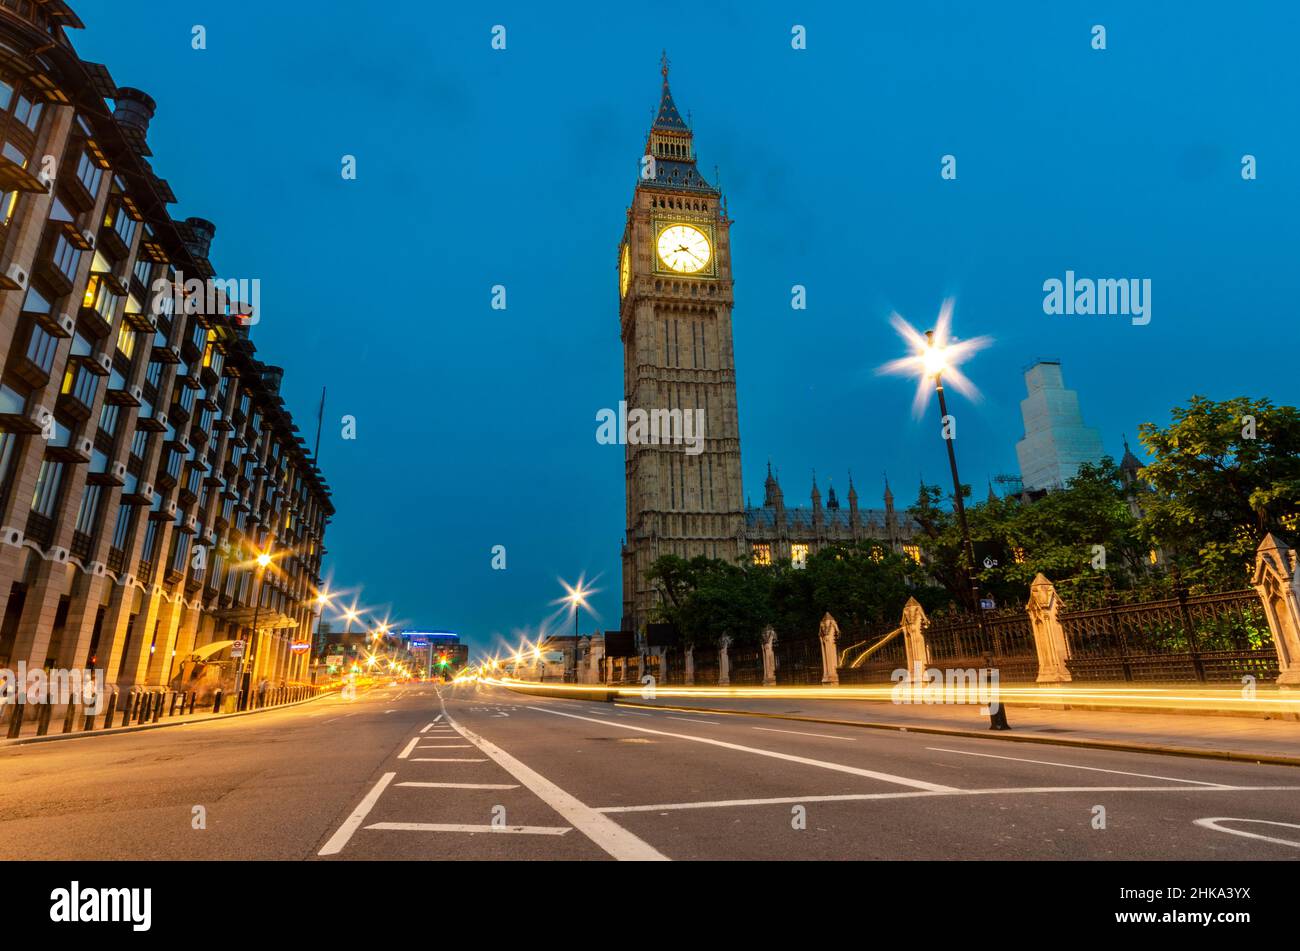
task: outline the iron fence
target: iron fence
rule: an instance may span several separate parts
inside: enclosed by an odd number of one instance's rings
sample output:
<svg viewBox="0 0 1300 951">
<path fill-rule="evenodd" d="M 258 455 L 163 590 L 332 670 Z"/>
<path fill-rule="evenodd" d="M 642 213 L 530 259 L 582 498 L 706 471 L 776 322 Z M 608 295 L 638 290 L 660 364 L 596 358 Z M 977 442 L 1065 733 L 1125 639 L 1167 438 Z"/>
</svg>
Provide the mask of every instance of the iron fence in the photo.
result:
<svg viewBox="0 0 1300 951">
<path fill-rule="evenodd" d="M 1248 675 L 1259 681 L 1275 680 L 1278 674 L 1277 655 L 1258 594 L 1252 589 L 1209 594 L 1189 595 L 1180 590 L 1172 597 L 1149 602 L 1127 602 L 1112 594 L 1102 606 L 1060 613 L 1059 617 L 1069 649 L 1068 669 L 1075 680 L 1093 681 L 1106 680 L 1174 682 L 1239 682 Z"/>
<path fill-rule="evenodd" d="M 999 671 L 999 680 L 1004 682 L 1035 681 L 1038 671 L 1037 653 L 1028 614 L 1022 607 L 983 611 L 981 615 L 961 613 L 940 616 L 930 621 L 924 633 L 932 666 L 944 668 L 993 668 Z"/>
</svg>

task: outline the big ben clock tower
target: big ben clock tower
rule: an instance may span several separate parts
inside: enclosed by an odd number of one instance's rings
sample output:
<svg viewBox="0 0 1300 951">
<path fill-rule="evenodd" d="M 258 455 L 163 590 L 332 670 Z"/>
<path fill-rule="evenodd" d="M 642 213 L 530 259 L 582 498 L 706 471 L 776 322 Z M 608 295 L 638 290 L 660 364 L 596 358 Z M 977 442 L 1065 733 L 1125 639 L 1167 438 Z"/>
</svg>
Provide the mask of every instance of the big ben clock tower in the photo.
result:
<svg viewBox="0 0 1300 951">
<path fill-rule="evenodd" d="M 657 557 L 671 553 L 688 559 L 699 555 L 734 563 L 744 551 L 744 517 L 731 313 L 734 296 L 728 226 L 719 188 L 706 182 L 697 170 L 692 131 L 680 115 L 669 90 L 667 57 L 663 58 L 660 108 L 650 129 L 617 260 L 620 325 L 623 348 L 626 409 L 672 419 L 675 411 L 703 421 L 703 442 L 627 438 L 625 458 L 627 528 L 622 558 L 623 588 L 623 629 L 642 633 L 657 603 L 657 593 L 645 575 Z"/>
</svg>

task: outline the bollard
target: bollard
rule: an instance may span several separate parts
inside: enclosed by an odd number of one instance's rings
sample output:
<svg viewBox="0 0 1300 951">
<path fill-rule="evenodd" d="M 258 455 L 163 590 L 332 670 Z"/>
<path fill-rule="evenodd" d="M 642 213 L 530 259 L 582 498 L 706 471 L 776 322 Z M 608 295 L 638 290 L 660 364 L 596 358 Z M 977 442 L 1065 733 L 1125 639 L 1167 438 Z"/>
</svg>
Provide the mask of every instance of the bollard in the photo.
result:
<svg viewBox="0 0 1300 951">
<path fill-rule="evenodd" d="M 160 691 L 155 694 L 155 699 L 152 712 L 152 722 L 158 722 L 162 714 L 166 700 L 166 696 L 165 692 Z"/>
<path fill-rule="evenodd" d="M 197 691 L 192 691 L 189 693 L 188 710 L 189 715 L 193 715 L 197 698 Z"/>
<path fill-rule="evenodd" d="M 214 695 L 214 705 L 213 714 L 220 713 L 223 696 L 223 691 L 219 688 Z"/>
<path fill-rule="evenodd" d="M 175 716 L 176 714 L 178 702 L 181 704 L 181 708 L 183 713 L 183 696 L 178 692 L 172 692 L 170 700 L 168 716 Z"/>
<path fill-rule="evenodd" d="M 70 701 L 67 705 L 62 733 L 66 734 L 73 732 L 75 720 L 76 708 L 76 704 Z"/>
<path fill-rule="evenodd" d="M 121 705 L 123 715 L 121 723 L 123 727 L 129 725 L 133 712 L 134 705 L 137 701 L 137 695 L 136 688 L 132 687 L 128 691 L 126 698 Z"/>
<path fill-rule="evenodd" d="M 1007 720 L 1005 709 L 1005 705 L 998 700 L 988 706 L 991 730 L 1008 730 L 1012 729 Z"/>
<path fill-rule="evenodd" d="M 136 724 L 143 724 L 148 717 L 153 694 L 147 691 L 142 691 L 137 699 L 136 710 Z"/>
<path fill-rule="evenodd" d="M 16 701 L 10 704 L 12 710 L 7 733 L 8 738 L 16 738 L 19 734 L 22 728 L 25 711 L 25 703 L 20 703 Z"/>
<path fill-rule="evenodd" d="M 46 702 L 40 704 L 40 710 L 38 714 L 37 729 L 37 735 L 42 736 L 47 734 L 49 729 L 53 709 L 52 698 L 47 697 Z"/>
<path fill-rule="evenodd" d="M 104 729 L 111 728 L 118 698 L 118 688 L 114 685 L 111 689 L 106 708 L 104 718 Z M 89 728 L 93 728 L 93 717 L 88 718 Z"/>
</svg>

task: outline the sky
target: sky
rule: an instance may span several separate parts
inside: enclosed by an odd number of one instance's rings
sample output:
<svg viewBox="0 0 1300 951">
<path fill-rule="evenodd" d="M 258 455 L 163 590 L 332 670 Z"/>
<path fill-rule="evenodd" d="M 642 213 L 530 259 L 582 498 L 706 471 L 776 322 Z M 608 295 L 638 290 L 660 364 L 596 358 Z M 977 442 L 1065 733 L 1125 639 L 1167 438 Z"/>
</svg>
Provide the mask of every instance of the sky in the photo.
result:
<svg viewBox="0 0 1300 951">
<path fill-rule="evenodd" d="M 913 383 L 874 372 L 904 350 L 888 319 L 893 311 L 924 329 L 952 297 L 954 333 L 995 339 L 965 367 L 983 398 L 953 398 L 961 476 L 982 498 L 993 475 L 1016 472 L 1024 368 L 1038 358 L 1058 358 L 1090 424 L 1117 458 L 1142 421 L 1163 422 L 1192 395 L 1298 401 L 1295 253 L 1300 249 L 1299 8 L 1290 3 L 1052 3 L 693 3 L 678 17 L 662 4 L 470 4 L 152 0 L 74 0 L 88 28 L 73 36 L 79 52 L 158 101 L 149 136 L 155 168 L 179 195 L 173 217 L 202 216 L 217 224 L 211 258 L 220 276 L 261 279 L 263 314 L 252 335 L 262 359 L 286 367 L 282 393 L 310 444 L 322 387 L 328 389 L 320 460 L 339 512 L 325 533 L 331 581 L 409 628 L 457 631 L 479 651 L 510 643 L 555 613 L 562 580 L 595 579 L 596 594 L 582 630 L 618 628 L 621 611 L 619 548 L 624 529 L 623 448 L 596 443 L 596 413 L 622 398 L 615 259 L 668 49 L 675 102 L 691 115 L 701 172 L 720 176 L 731 219 L 735 349 L 745 494 L 759 504 L 767 462 L 778 468 L 788 504 L 806 503 L 812 477 L 844 494 L 850 469 L 864 506 L 878 506 L 886 472 L 902 506 L 919 482 L 948 479 L 936 409 L 912 416 Z M 1151 321 L 1043 313 L 1044 281 L 1077 276 L 1151 280 Z M 807 309 L 790 308 L 794 284 L 807 288 Z M 506 286 L 506 310 L 491 309 L 492 286 Z M 956 179 L 940 177 L 943 155 L 956 157 Z M 1257 178 L 1242 179 L 1245 154 L 1255 155 Z M 356 180 L 342 177 L 343 156 L 356 157 Z M 806 49 L 792 49 L 793 26 L 806 28 Z M 491 48 L 495 25 L 505 26 L 506 49 Z M 1105 26 L 1106 49 L 1093 49 L 1093 26 Z M 343 416 L 356 418 L 356 439 L 343 439 Z M 496 545 L 506 548 L 506 569 L 491 567 Z M 193 49 L 194 26 L 205 27 L 206 49 Z"/>
</svg>

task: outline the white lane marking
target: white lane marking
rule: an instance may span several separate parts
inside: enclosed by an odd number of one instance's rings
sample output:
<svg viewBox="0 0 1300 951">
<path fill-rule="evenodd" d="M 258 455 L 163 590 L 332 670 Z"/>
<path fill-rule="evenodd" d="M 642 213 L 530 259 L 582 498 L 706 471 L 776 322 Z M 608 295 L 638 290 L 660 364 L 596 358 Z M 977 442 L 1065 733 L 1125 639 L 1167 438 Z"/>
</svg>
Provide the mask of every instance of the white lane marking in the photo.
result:
<svg viewBox="0 0 1300 951">
<path fill-rule="evenodd" d="M 395 776 L 396 772 L 388 772 L 383 775 L 361 801 L 356 808 L 318 853 L 320 855 L 336 854 L 341 851 L 364 820 L 384 790 Z"/>
<path fill-rule="evenodd" d="M 717 725 L 717 721 L 710 721 L 678 716 L 669 716 L 669 719 L 700 723 L 707 725 Z"/>
<path fill-rule="evenodd" d="M 433 725 L 432 723 L 422 728 L 420 731 L 421 734 L 428 732 Z"/>
<path fill-rule="evenodd" d="M 486 760 L 479 758 L 423 758 L 417 757 L 412 760 L 418 762 L 466 763 L 477 763 L 486 762 Z"/>
<path fill-rule="evenodd" d="M 951 749 L 927 747 L 928 750 L 997 759 L 1076 769 L 1143 778 L 1164 780 L 1218 788 L 1227 788 L 1224 784 L 1125 771 L 1071 764 L 1030 759 Z"/>
<path fill-rule="evenodd" d="M 864 777 L 929 791 L 956 792 L 956 788 L 877 771 L 732 743 L 716 739 L 676 733 L 594 719 L 560 711 L 542 710 L 553 715 L 563 716 L 595 723 L 603 723 L 612 727 L 697 742 L 729 749 Z"/>
<path fill-rule="evenodd" d="M 434 718 L 433 723 L 437 723 L 443 719 L 443 714 L 439 713 Z"/>
<path fill-rule="evenodd" d="M 1194 788 L 1167 786 L 1153 787 L 1106 787 L 1082 786 L 1078 787 L 1019 787 L 941 791 L 920 791 L 806 796 L 655 804 L 651 805 L 599 807 L 597 811 L 603 813 L 649 812 L 817 802 L 841 802 L 914 798 L 1033 794 L 1118 792 L 1127 793 L 1158 793 L 1171 792 L 1194 793 L 1244 792 L 1300 790 L 1300 786 L 1282 787 L 1200 787 Z"/>
<path fill-rule="evenodd" d="M 418 747 L 418 749 L 447 749 L 468 748 L 472 748 L 471 744 L 435 744 L 431 745 L 423 745 Z"/>
<path fill-rule="evenodd" d="M 635 716 L 639 716 L 648 718 L 652 718 L 651 714 L 642 713 L 631 711 L 626 711 L 624 715 Z"/>
<path fill-rule="evenodd" d="M 489 757 L 612 857 L 619 860 L 646 861 L 668 861 L 667 857 L 635 835 L 582 802 L 492 743 L 452 720 L 448 714 L 447 720 L 460 734 L 473 743 Z"/>
<path fill-rule="evenodd" d="M 1231 817 L 1211 817 L 1193 820 L 1195 825 L 1233 835 L 1265 841 L 1294 848 L 1300 848 L 1300 841 L 1288 840 L 1221 826 L 1220 823 L 1229 822 L 1253 823 L 1300 830 L 1300 824 L 1258 819 L 1254 819 Z"/>
<path fill-rule="evenodd" d="M 482 784 L 405 781 L 394 784 L 398 786 L 429 788 L 445 788 L 491 790 L 506 790 L 519 788 L 517 784 Z"/>
<path fill-rule="evenodd" d="M 402 831 L 435 832 L 485 833 L 503 834 L 507 833 L 561 836 L 573 830 L 569 827 L 504 826 L 457 824 L 406 823 L 396 822 L 380 822 L 365 827 L 369 829 Z"/>
<path fill-rule="evenodd" d="M 398 756 L 399 759 L 407 759 L 416 747 L 420 739 L 416 737 L 411 739 L 408 744 Z"/>
<path fill-rule="evenodd" d="M 855 741 L 857 738 L 807 732 L 760 727 L 754 726 L 753 730 L 791 734 L 805 736 L 836 739 L 840 740 Z"/>
</svg>

